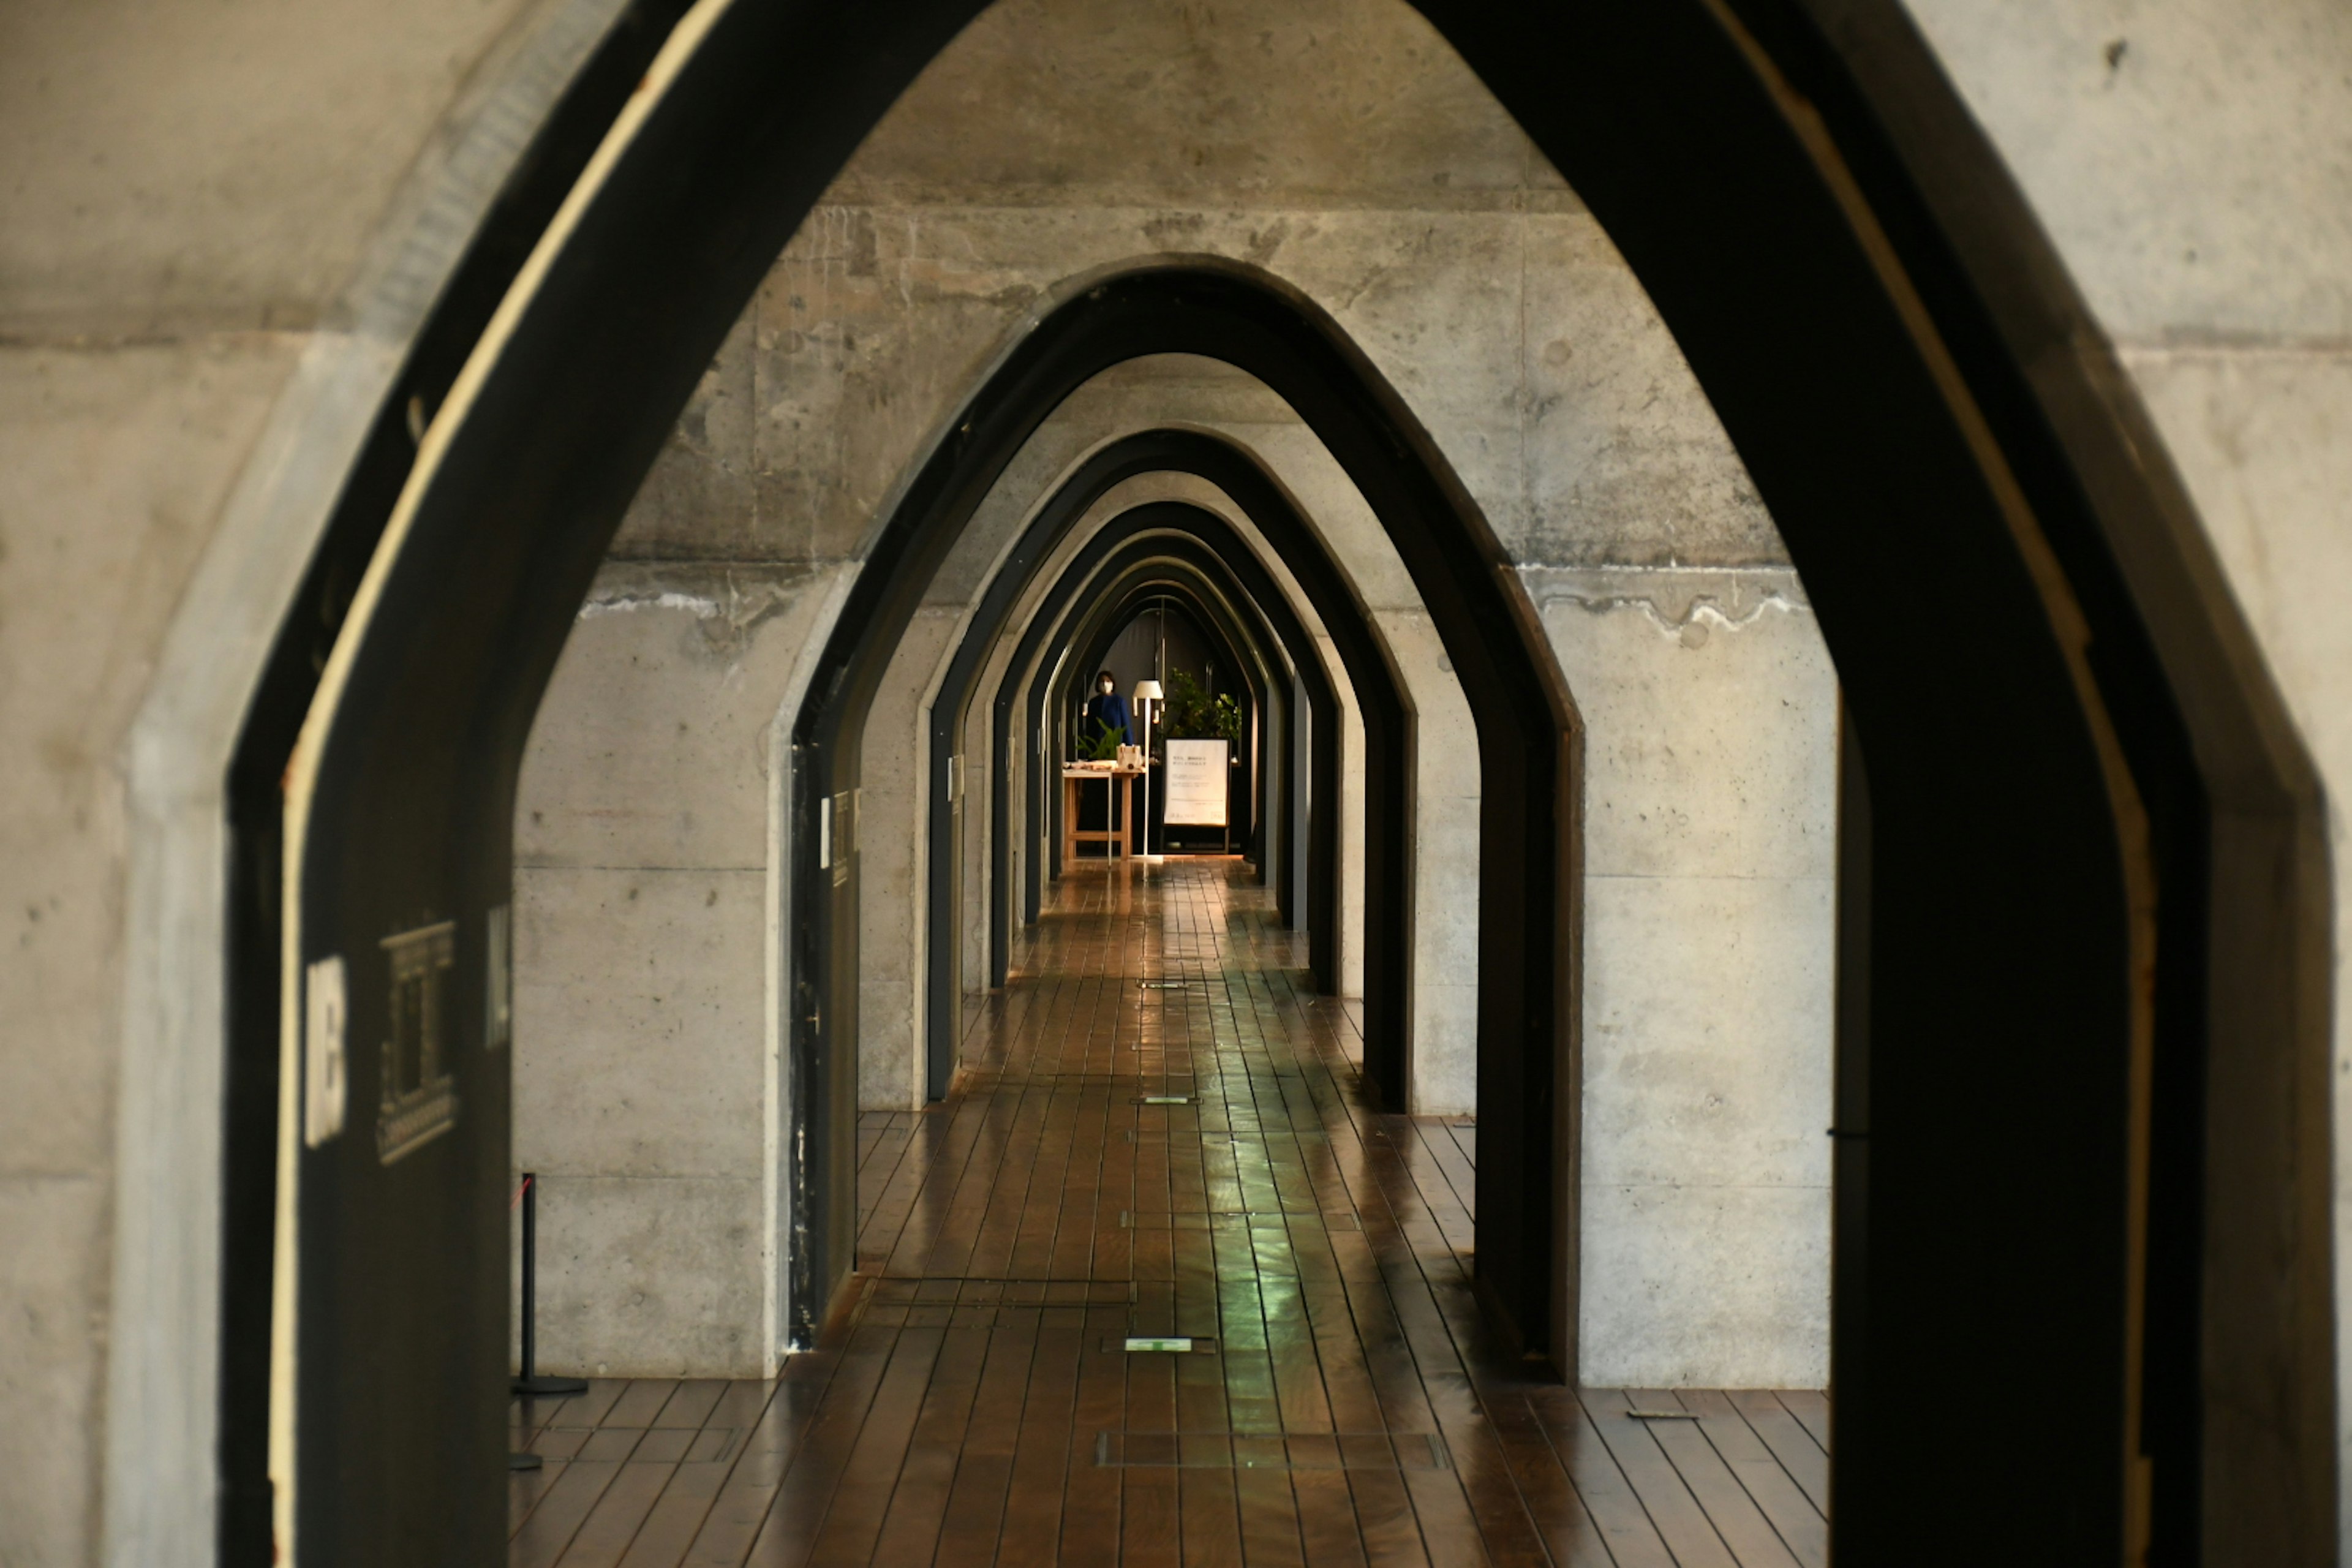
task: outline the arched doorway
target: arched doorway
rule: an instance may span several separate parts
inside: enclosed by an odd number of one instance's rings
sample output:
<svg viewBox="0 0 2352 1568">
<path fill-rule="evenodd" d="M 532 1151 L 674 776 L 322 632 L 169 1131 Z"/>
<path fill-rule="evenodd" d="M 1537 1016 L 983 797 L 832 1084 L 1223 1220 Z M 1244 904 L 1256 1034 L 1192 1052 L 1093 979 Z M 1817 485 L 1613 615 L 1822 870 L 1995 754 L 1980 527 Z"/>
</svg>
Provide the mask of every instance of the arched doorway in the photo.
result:
<svg viewBox="0 0 2352 1568">
<path fill-rule="evenodd" d="M 1896 1523 L 1969 1547 L 1956 1475 L 2017 1488 L 2008 1527 L 2057 1556 L 2103 1547 L 2134 1515 L 2121 1455 L 2160 1453 L 2205 1476 L 2209 1519 L 2267 1469 L 2300 1477 L 2301 1518 L 2327 1511 L 2324 1334 L 2325 1253 L 2309 1246 L 2312 1179 L 2273 1158 L 2203 1165 L 2195 1153 L 2207 1099 L 2262 1109 L 2231 1150 L 2290 1149 L 2315 1112 L 2302 903 L 2272 899 L 2254 867 L 2305 864 L 2309 834 L 2278 763 L 2225 777 L 2213 760 L 2271 708 L 2195 612 L 2199 582 L 2168 553 L 2173 493 L 2127 456 L 2136 426 L 2084 360 L 2025 365 L 2036 324 L 2067 301 L 1957 109 L 1884 113 L 1874 96 L 1921 58 L 1891 11 L 1843 19 L 1834 44 L 1793 14 L 1673 8 L 1540 20 L 1427 8 L 1601 214 L 1674 327 L 1800 558 L 1845 679 L 1870 785 L 1868 945 L 1853 947 L 1846 1083 L 1868 1121 L 1842 1120 L 1840 1288 L 1841 1550 L 1891 1550 Z M 415 910 L 450 912 L 453 940 L 486 954 L 501 869 L 498 804 L 562 616 L 663 423 L 592 401 L 628 366 L 667 417 L 793 205 L 965 10 L 946 6 L 892 16 L 888 37 L 738 8 L 677 69 L 698 90 L 664 95 L 575 221 L 398 515 L 322 695 L 411 745 L 400 755 L 321 725 L 298 774 L 334 863 L 310 866 L 289 970 L 379 942 Z M 2064 1414 L 2016 1443 L 1966 1417 L 1930 1442 L 1882 1438 L 1883 1377 L 1937 1358 L 1961 1375 L 2027 1375 Z M 2230 1369 L 2292 1364 L 2276 1398 L 2212 1431 L 2145 1422 L 2140 1407 L 2201 1411 L 2198 1369 L 2216 1355 Z M 2188 1346 L 2144 1339 L 2145 1269 L 2163 1263 L 2203 1284 L 2210 1312 Z M 1925 644 L 1886 588 L 1932 569 L 1981 612 L 1966 634 Z M 1990 184 L 1998 217 L 1952 220 L 1913 182 L 1937 153 Z M 1964 1183 L 1966 1131 L 2005 1119 L 2026 1159 Z M 830 64 L 821 94 L 782 105 L 751 87 L 776 58 Z M 2252 1257 L 2226 1239 L 2230 1220 L 2285 1204 L 2294 1244 Z M 2137 1219 L 2152 1170 L 2193 1170 L 2190 1205 Z M 2259 986 L 2210 964 L 2210 927 L 2269 959 Z M 2183 984 L 2207 1006 L 2158 1032 L 2153 998 Z M 469 1179 L 438 1196 L 454 1205 L 495 1162 L 457 1139 Z M 331 1205 L 336 1173 L 320 1164 L 300 1212 Z M 1989 1038 L 2000 1051 L 1971 1081 L 1951 1068 Z M 2013 1266 L 1955 1279 L 1955 1249 Z M 765 213 L 701 252 L 683 237 Z M 360 848 L 362 827 L 404 851 L 398 865 Z M 1995 1098 L 1985 1079 L 2032 1082 L 2032 1096 Z M 2190 608 L 2158 615 L 2165 584 L 2181 585 Z M 459 1005 L 488 990 L 457 964 Z M 1954 977 L 2000 976 L 1997 1001 Z M 479 516 L 547 522 L 483 531 Z M 2186 1125 L 2192 1147 L 2144 1142 Z"/>
<path fill-rule="evenodd" d="M 1189 353 L 1244 369 L 1285 397 L 1356 483 L 1407 567 L 1444 638 L 1477 723 L 1484 779 L 1479 889 L 1482 943 L 1479 985 L 1480 1102 L 1510 1109 L 1483 1125 L 1479 1284 L 1507 1334 L 1533 1352 L 1565 1351 L 1572 1320 L 1551 1259 L 1566 1255 L 1564 1181 L 1552 1156 L 1562 1112 L 1552 1089 L 1573 1041 L 1574 725 L 1572 710 L 1528 614 L 1497 568 L 1504 555 L 1477 510 L 1396 395 L 1319 310 L 1262 276 L 1223 263 L 1153 267 L 1092 283 L 1039 322 L 966 405 L 953 440 L 938 447 L 911 483 L 850 593 L 793 729 L 794 1017 L 814 1034 L 793 1060 L 808 1076 L 793 1102 L 809 1119 L 796 1212 L 807 1238 L 796 1300 L 826 1302 L 849 1272 L 848 1216 L 838 1195 L 853 1170 L 838 1131 L 855 1117 L 849 1083 L 835 1068 L 855 1042 L 856 858 L 819 867 L 819 846 L 844 842 L 836 824 L 854 809 L 863 725 L 887 650 L 896 646 L 926 584 L 1019 447 L 1066 395 L 1107 367 L 1150 353 Z"/>
<path fill-rule="evenodd" d="M 1402 831 L 1391 822 L 1401 805 L 1405 704 L 1370 625 L 1295 508 L 1249 456 L 1222 438 L 1194 431 L 1163 430 L 1123 437 L 1093 456 L 1051 498 L 1009 556 L 967 634 L 933 708 L 934 771 L 943 778 L 938 750 L 952 720 L 941 717 L 969 700 L 968 682 L 1016 595 L 1024 563 L 1042 562 L 1045 545 L 1117 484 L 1136 474 L 1160 471 L 1191 472 L 1217 484 L 1289 565 L 1334 642 L 1366 712 L 1368 744 L 1375 751 L 1367 775 L 1368 832 L 1384 847 Z M 1257 559 L 1224 521 L 1197 507 L 1166 504 L 1125 512 L 1091 539 L 1043 597 L 997 688 L 992 713 L 990 777 L 1001 781 L 1012 775 L 1011 741 L 1029 721 L 1014 719 L 1013 690 L 1045 645 L 1059 612 L 1097 562 L 1137 529 L 1174 526 L 1207 543 L 1272 624 L 1274 635 L 1292 654 L 1312 712 L 1309 795 L 1328 805 L 1308 822 L 1307 878 L 1310 886 L 1309 970 L 1326 991 L 1335 984 L 1339 910 L 1338 874 L 1339 714 L 1329 680 L 1288 603 Z M 1008 847 L 1013 838 L 1011 795 L 992 790 L 991 984 L 1003 984 L 1015 894 Z M 1376 884 L 1367 900 L 1386 924 L 1372 942 L 1381 970 L 1392 970 L 1404 950 L 1403 903 L 1387 891 L 1394 854 L 1374 851 L 1366 867 Z M 1034 919 L 1038 890 L 1034 856 L 1019 889 L 1025 918 Z M 1367 1023 L 1370 1038 L 1394 1039 L 1394 1026 L 1381 1019 Z M 940 871 L 935 858 L 932 889 L 934 921 L 940 917 Z M 1034 841 L 1040 830 L 1033 808 L 1024 826 Z M 942 811 L 935 797 L 931 818 L 937 833 Z"/>
</svg>

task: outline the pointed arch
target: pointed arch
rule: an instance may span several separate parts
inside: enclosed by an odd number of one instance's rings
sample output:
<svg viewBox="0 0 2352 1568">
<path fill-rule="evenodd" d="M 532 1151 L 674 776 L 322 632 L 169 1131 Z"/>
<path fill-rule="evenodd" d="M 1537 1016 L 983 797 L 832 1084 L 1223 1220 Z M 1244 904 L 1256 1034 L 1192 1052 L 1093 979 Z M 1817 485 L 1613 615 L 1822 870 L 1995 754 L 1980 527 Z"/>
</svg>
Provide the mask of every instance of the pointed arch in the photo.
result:
<svg viewBox="0 0 2352 1568">
<path fill-rule="evenodd" d="M 930 723 L 933 793 L 929 817 L 935 843 L 948 825 L 939 789 L 982 663 L 1023 595 L 1058 544 L 1102 496 L 1129 479 L 1153 472 L 1190 473 L 1217 487 L 1250 521 L 1289 572 L 1329 635 L 1365 710 L 1372 772 L 1367 778 L 1368 859 L 1383 922 L 1391 905 L 1389 866 L 1402 864 L 1410 713 L 1387 651 L 1348 580 L 1286 491 L 1249 452 L 1223 436 L 1191 428 L 1156 428 L 1122 436 L 1091 454 L 1056 487 L 1003 558 L 971 619 L 933 702 Z M 1319 989 L 1336 985 L 1339 910 L 1330 891 L 1336 886 L 1337 818 L 1310 828 L 1307 873 L 1319 915 L 1310 924 L 1309 967 Z M 990 810 L 990 984 L 1003 984 L 1013 907 L 1007 796 L 992 787 Z M 1024 667 L 1055 605 L 1076 584 L 1066 576 L 1034 608 L 1029 635 L 1007 668 L 992 701 L 989 778 L 1000 782 L 1009 776 L 1013 671 Z M 1195 510 L 1192 529 L 1222 555 L 1269 617 L 1287 614 L 1287 601 L 1224 520 Z M 1375 1074 L 1401 1089 L 1405 1080 L 1402 1025 L 1390 1023 L 1391 998 L 1368 995 L 1366 1034 Z M 939 934 L 950 918 L 944 868 L 934 855 L 929 894 L 933 937 L 932 1016 L 945 1012 L 947 980 L 938 973 Z M 1338 733 L 1311 731 L 1313 789 L 1336 801 Z M 1407 944 L 1400 924 L 1394 932 L 1368 933 L 1368 972 L 1401 962 Z M 1329 700 L 1319 659 L 1300 665 L 1312 704 Z M 1034 858 L 1024 863 L 1024 908 L 1034 920 L 1038 893 Z M 935 1029 L 930 1051 L 941 1051 Z"/>
<path fill-rule="evenodd" d="M 1402 973 L 1408 946 L 1401 889 L 1391 886 L 1403 862 L 1411 737 L 1409 707 L 1384 645 L 1350 585 L 1286 490 L 1249 453 L 1223 437 L 1198 430 L 1166 428 L 1139 432 L 1111 442 L 1084 461 L 1044 504 L 1006 557 L 974 616 L 933 708 L 934 769 L 940 768 L 938 749 L 963 702 L 988 644 L 1055 542 L 1107 492 L 1128 479 L 1156 471 L 1189 473 L 1215 485 L 1248 520 L 1290 572 L 1334 644 L 1362 708 L 1367 732 L 1368 903 L 1377 909 L 1381 930 L 1367 931 L 1368 973 Z M 992 712 L 991 778 L 1009 776 L 1013 691 L 1062 603 L 1079 583 L 1076 563 L 1114 546 L 1123 518 L 1095 536 L 1033 611 L 1032 623 L 1000 681 Z M 1323 989 L 1337 983 L 1337 816 L 1328 815 L 1310 826 L 1307 874 L 1320 915 L 1310 926 L 1309 966 Z M 1216 550 L 1270 617 L 1287 615 L 1287 601 L 1248 548 L 1221 518 L 1192 509 L 1183 525 Z M 1013 905 L 1008 797 L 999 791 L 991 807 L 991 945 L 993 955 L 1008 951 Z M 1402 1089 L 1406 1073 L 1400 1000 L 1368 994 L 1366 1035 L 1375 1076 Z M 1339 731 L 1328 725 L 1310 731 L 1312 790 L 1316 799 L 1337 801 Z M 1312 703 L 1333 700 L 1318 659 L 1300 664 Z M 1022 895 L 1034 920 L 1038 900 L 1037 862 L 1026 861 Z M 992 957 L 992 984 L 1004 981 L 1001 957 Z"/>
<path fill-rule="evenodd" d="M 1554 1261 L 1568 1258 L 1565 1162 L 1553 1159 L 1561 1108 L 1554 1092 L 1576 1035 L 1577 905 L 1576 716 L 1506 553 L 1461 483 L 1400 398 L 1325 312 L 1260 272 L 1219 260 L 1152 266 L 1097 281 L 1044 317 L 1005 356 L 908 484 L 851 592 L 793 727 L 794 954 L 796 1114 L 807 1117 L 795 1206 L 809 1241 L 793 1296 L 805 1305 L 828 1300 L 849 1271 L 850 1216 L 836 1189 L 854 1182 L 854 1079 L 841 1066 L 855 1059 L 856 862 L 819 878 L 820 814 L 854 812 L 864 721 L 885 665 L 933 574 L 1021 446 L 1067 395 L 1108 366 L 1153 353 L 1193 353 L 1245 370 L 1284 397 L 1346 472 L 1397 549 L 1446 648 L 1476 724 L 1482 772 L 1478 1022 L 1481 1125 L 1476 1281 L 1507 1339 L 1566 1358 L 1568 1291 Z"/>
<path fill-rule="evenodd" d="M 1013 737 L 1038 733 L 1034 716 L 1050 671 L 1043 651 L 1068 646 L 1079 610 L 1103 591 L 1100 585 L 1147 555 L 1184 561 L 1187 569 L 1227 596 L 1238 622 L 1219 635 L 1284 659 L 1297 673 L 1322 725 L 1336 721 L 1336 700 L 1312 645 L 1286 602 L 1260 595 L 1273 584 L 1261 567 L 1255 587 L 1243 581 L 1224 552 L 1200 550 L 1202 521 L 1231 535 L 1223 520 L 1183 503 L 1150 502 L 1123 511 L 1093 535 L 1032 610 L 1032 620 L 998 683 L 1007 700 L 999 706 L 990 742 L 991 931 L 1000 933 L 990 955 L 991 984 L 1003 984 L 1013 903 L 1008 844 L 1013 802 L 1011 761 Z M 950 715 L 969 703 L 971 678 L 963 652 L 976 648 L 971 666 L 1003 634 L 1001 620 L 992 628 L 976 617 L 932 709 L 933 763 L 929 818 L 933 840 L 929 960 L 933 1026 L 928 1047 L 934 1092 L 943 1090 L 960 1029 L 939 1026 L 953 1016 L 945 992 L 960 985 L 961 955 L 951 951 L 962 900 L 943 860 L 961 858 L 950 841 L 956 824 L 945 800 L 948 751 L 962 724 Z M 1040 838 L 1058 842 L 1045 826 L 1045 773 L 1032 756 L 1022 794 L 1030 852 L 1024 860 L 1034 886 Z M 1032 695 L 1017 722 L 1012 721 L 1009 696 L 1019 678 L 1034 670 Z M 1290 706 L 1288 693 L 1258 695 L 1261 704 L 1283 711 Z"/>
<path fill-rule="evenodd" d="M 1660 308 L 1788 540 L 1843 678 L 1867 791 L 1868 915 L 1842 976 L 1835 1550 L 1857 1560 L 2114 1559 L 2131 1523 L 2142 1457 L 2177 1478 L 2189 1536 L 2273 1561 L 2323 1562 L 2336 1533 L 2329 1219 L 2327 878 L 2316 778 L 2144 415 L 2021 198 L 1894 0 L 1664 0 L 1638 6 L 1423 0 L 1422 7 L 1591 205 Z M 792 228 L 896 95 L 978 9 L 978 0 L 824 8 L 740 0 L 698 8 L 646 80 L 457 383 L 382 539 L 316 693 L 295 763 L 280 995 L 295 1019 L 307 963 L 364 952 L 427 914 L 451 923 L 457 1008 L 483 1000 L 490 913 L 509 897 L 512 788 L 530 717 L 595 563 L 697 378 Z M 407 1552 L 399 1520 L 430 1515 L 465 1542 L 495 1540 L 502 1290 L 485 1196 L 504 1178 L 504 1058 L 460 1052 L 469 1120 L 396 1178 L 351 1135 L 311 1148 L 280 1123 L 280 1252 L 303 1352 L 289 1394 L 301 1550 L 359 1563 Z M 1480 1099 L 1524 1114 L 1480 1129 L 1478 1280 L 1504 1324 L 1562 1354 L 1549 1270 L 1570 1268 L 1549 1079 L 1572 1034 L 1573 909 L 1527 895 L 1572 885 L 1572 751 L 1554 692 L 1527 690 L 1527 722 L 1491 738 L 1489 837 L 1528 826 L 1526 876 L 1481 892 L 1542 913 L 1536 927 L 1490 924 L 1496 1076 Z M 1496 637 L 1532 637 L 1484 537 L 1434 470 L 1403 477 L 1449 607 L 1488 607 Z M 1885 1391 L 1910 1368 L 1968 1384 L 2032 1384 L 2043 1417 L 2021 1428 L 1989 1402 L 1895 1429 Z M 852 1091 L 826 1027 L 795 1001 L 795 1103 L 835 1116 Z M 1354 456 L 1415 468 L 1424 450 L 1361 378 L 1339 374 L 1325 395 L 1374 416 Z M 855 1209 L 843 1182 L 809 1205 L 803 1290 L 837 1279 Z M 1163 314 L 1233 348 L 1279 341 L 1279 326 L 1176 289 Z M 2151 1336 L 2144 1267 L 2162 1261 L 2198 1305 Z M 1972 611 L 1921 637 L 1906 588 L 1930 581 Z M 1466 688 L 1508 689 L 1507 646 L 1453 651 Z M 1049 402 L 1050 366 L 1015 351 L 1007 406 Z M 1536 804 L 1496 799 L 1491 780 L 1570 784 Z M 414 1473 L 342 1464 L 358 1432 Z M 970 479 L 952 456 L 983 431 L 967 423 L 941 443 L 943 483 Z M 435 1374 L 378 1385 L 387 1346 Z M 844 626 L 892 620 L 879 582 Z M 2004 1129 L 2005 1161 L 1979 1160 L 1983 1127 Z M 353 992 L 353 1016 L 387 1000 L 373 980 Z M 797 973 L 842 956 L 818 941 Z"/>
<path fill-rule="evenodd" d="M 1097 665 L 1124 627 L 1143 613 L 1155 595 L 1173 596 L 1203 630 L 1227 647 L 1255 701 L 1264 707 L 1273 683 L 1263 671 L 1279 646 L 1265 628 L 1260 609 L 1241 593 L 1215 556 L 1179 534 L 1139 541 L 1106 564 L 1084 601 L 1073 607 L 1059 645 L 1066 651 L 1060 660 L 1043 661 L 1038 670 L 1042 730 L 1051 737 L 1057 760 L 1070 740 L 1070 716 L 1078 707 L 1077 690 L 1089 665 Z M 1058 802 L 1045 787 L 1047 772 L 1040 769 L 1029 780 L 1029 795 L 1045 807 L 1046 843 L 1057 846 L 1060 837 L 1051 825 L 1059 816 Z"/>
</svg>

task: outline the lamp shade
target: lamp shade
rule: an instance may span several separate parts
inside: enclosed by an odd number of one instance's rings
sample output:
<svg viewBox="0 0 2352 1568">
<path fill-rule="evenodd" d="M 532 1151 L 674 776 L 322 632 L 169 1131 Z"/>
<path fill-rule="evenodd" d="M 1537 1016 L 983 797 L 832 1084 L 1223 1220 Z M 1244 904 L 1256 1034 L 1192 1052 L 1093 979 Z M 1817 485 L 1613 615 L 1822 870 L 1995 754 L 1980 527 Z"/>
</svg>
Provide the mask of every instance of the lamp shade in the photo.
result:
<svg viewBox="0 0 2352 1568">
<path fill-rule="evenodd" d="M 1147 679 L 1138 682 L 1133 691 L 1131 700 L 1137 701 L 1157 701 L 1161 700 L 1163 695 L 1160 683 L 1156 680 Z"/>
</svg>

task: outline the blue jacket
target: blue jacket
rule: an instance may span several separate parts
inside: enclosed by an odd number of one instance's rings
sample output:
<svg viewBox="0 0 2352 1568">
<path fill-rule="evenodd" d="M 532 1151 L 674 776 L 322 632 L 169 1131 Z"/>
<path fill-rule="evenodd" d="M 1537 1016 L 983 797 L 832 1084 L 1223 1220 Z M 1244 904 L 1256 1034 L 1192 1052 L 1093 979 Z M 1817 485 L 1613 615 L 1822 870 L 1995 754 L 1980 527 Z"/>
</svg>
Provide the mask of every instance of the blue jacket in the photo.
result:
<svg viewBox="0 0 2352 1568">
<path fill-rule="evenodd" d="M 1097 694 L 1088 697 L 1085 710 L 1086 727 L 1083 732 L 1090 739 L 1098 734 L 1103 728 L 1117 730 L 1125 744 L 1134 744 L 1129 709 L 1127 700 L 1115 691 L 1109 695 Z"/>
</svg>

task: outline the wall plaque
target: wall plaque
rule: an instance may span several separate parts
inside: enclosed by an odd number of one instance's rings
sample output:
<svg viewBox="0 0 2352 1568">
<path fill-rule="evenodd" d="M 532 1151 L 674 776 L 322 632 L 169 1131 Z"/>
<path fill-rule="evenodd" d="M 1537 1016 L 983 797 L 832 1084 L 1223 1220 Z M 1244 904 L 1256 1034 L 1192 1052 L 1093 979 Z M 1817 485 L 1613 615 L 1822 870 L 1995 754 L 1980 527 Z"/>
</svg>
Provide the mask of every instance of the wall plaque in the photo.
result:
<svg viewBox="0 0 2352 1568">
<path fill-rule="evenodd" d="M 457 1119 L 457 1099 L 447 1058 L 446 994 L 455 956 L 455 922 L 444 921 L 383 939 L 381 945 L 390 963 L 389 1021 L 383 1047 L 377 1142 L 380 1161 L 389 1166 L 449 1130 Z"/>
</svg>

